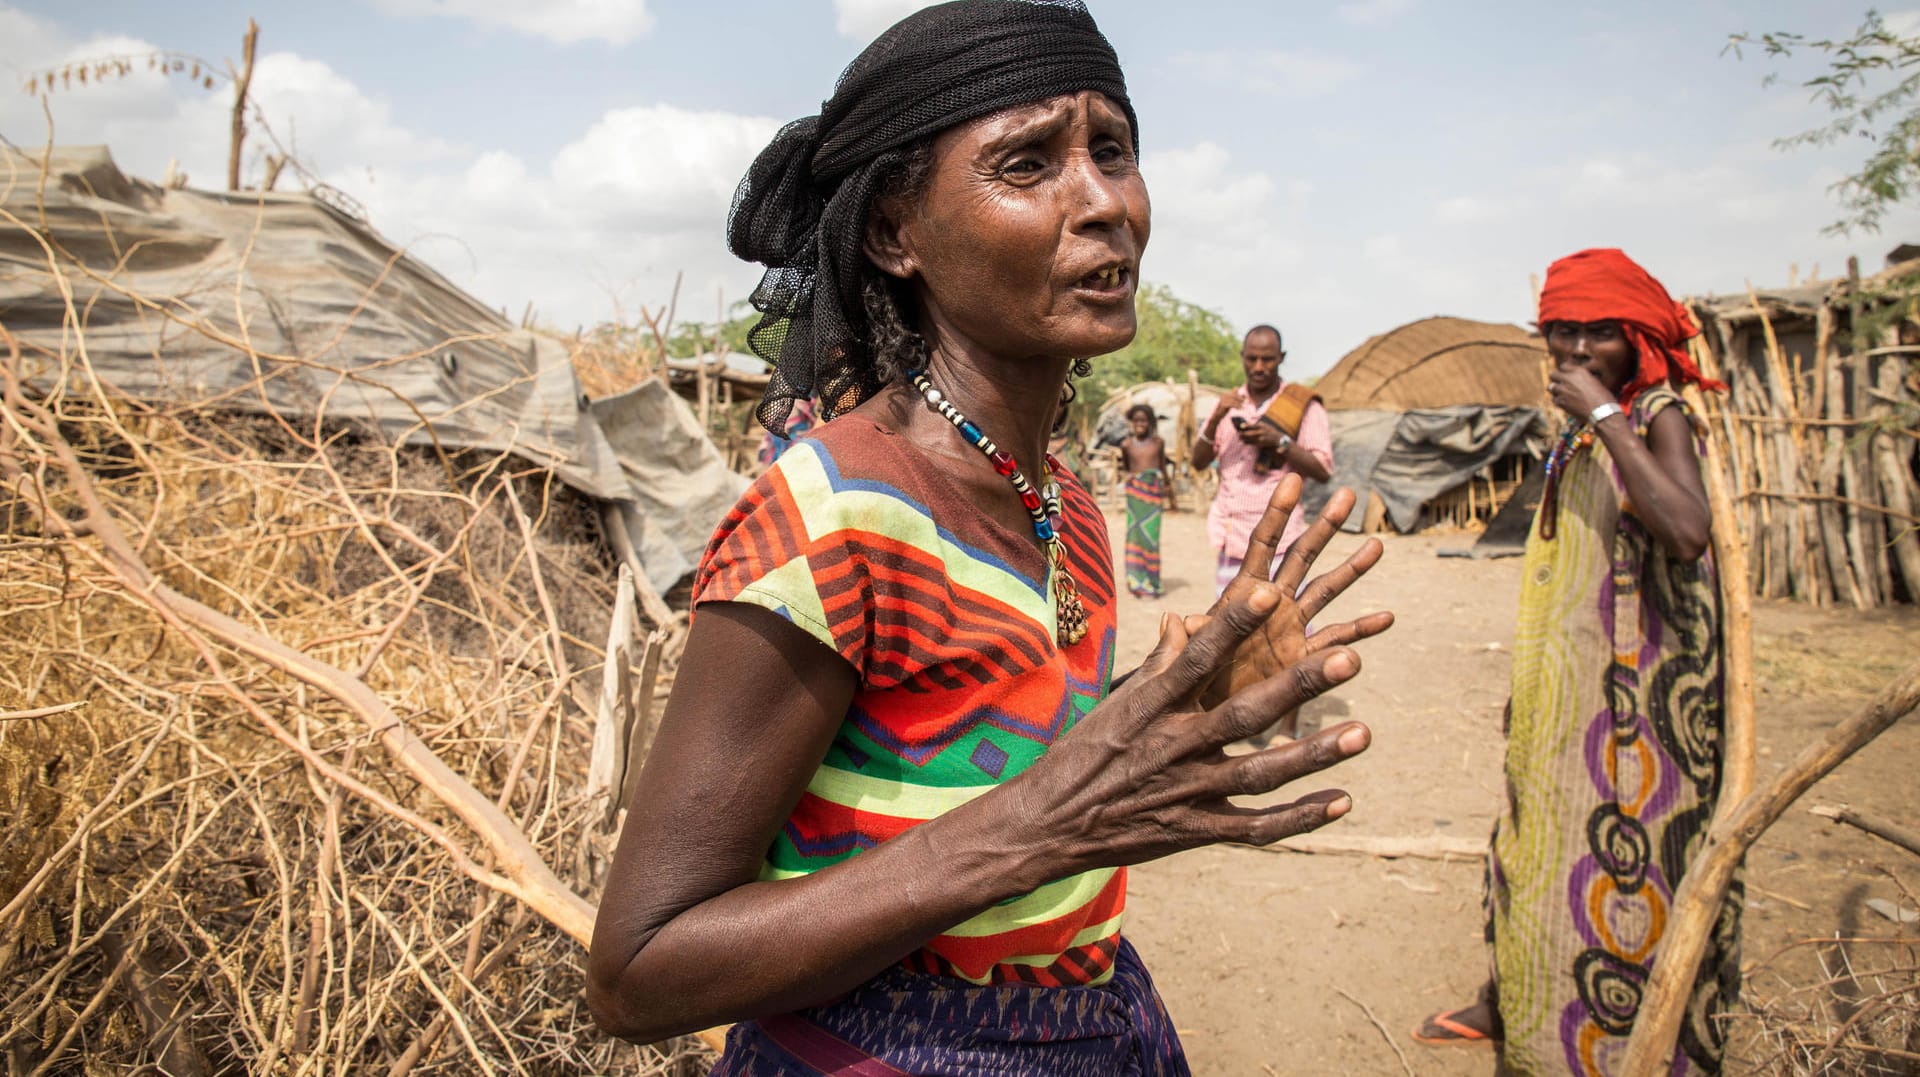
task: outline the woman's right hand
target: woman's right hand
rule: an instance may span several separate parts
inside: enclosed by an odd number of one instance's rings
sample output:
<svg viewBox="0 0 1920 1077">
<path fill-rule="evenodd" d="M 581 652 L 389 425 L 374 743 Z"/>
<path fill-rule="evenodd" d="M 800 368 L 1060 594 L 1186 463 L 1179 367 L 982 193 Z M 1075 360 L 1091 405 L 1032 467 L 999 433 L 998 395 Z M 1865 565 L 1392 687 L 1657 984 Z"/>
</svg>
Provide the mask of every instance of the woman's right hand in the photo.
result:
<svg viewBox="0 0 1920 1077">
<path fill-rule="evenodd" d="M 1034 832 L 1056 877 L 1073 872 L 1142 862 L 1186 849 L 1223 842 L 1265 845 L 1321 826 L 1347 813 L 1353 802 L 1342 790 L 1318 788 L 1286 803 L 1260 808 L 1237 806 L 1229 798 L 1264 794 L 1323 770 L 1367 749 L 1371 732 L 1359 722 L 1346 723 L 1311 737 L 1239 756 L 1226 755 L 1224 746 L 1257 734 L 1285 714 L 1359 672 L 1359 656 L 1343 646 L 1314 653 L 1209 709 L 1199 703 L 1201 691 L 1231 660 L 1238 646 L 1282 606 L 1281 591 L 1264 583 L 1189 634 L 1183 620 L 1171 615 L 1163 616 L 1159 643 L 1137 672 L 1026 771 L 1002 787 L 1002 805 Z"/>
</svg>

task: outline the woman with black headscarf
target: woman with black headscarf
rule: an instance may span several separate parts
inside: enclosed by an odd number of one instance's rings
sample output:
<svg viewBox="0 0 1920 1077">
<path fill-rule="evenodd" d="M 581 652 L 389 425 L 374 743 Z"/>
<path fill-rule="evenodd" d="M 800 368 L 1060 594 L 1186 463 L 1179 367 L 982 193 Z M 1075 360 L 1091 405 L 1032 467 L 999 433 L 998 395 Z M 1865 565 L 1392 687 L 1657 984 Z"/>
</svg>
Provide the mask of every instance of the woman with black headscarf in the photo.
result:
<svg viewBox="0 0 1920 1077">
<path fill-rule="evenodd" d="M 1111 687 L 1116 603 L 1105 523 L 1087 491 L 1044 453 L 1071 372 L 1132 339 L 1137 271 L 1151 222 L 1132 109 L 1114 53 L 1079 3 L 963 0 L 920 11 L 881 36 L 847 70 L 820 114 L 784 128 L 742 182 L 728 230 L 735 253 L 768 264 L 752 344 L 777 367 L 759 416 L 777 431 L 792 400 L 818 397 L 827 421 L 778 459 L 719 527 L 695 581 L 692 633 L 608 879 L 588 968 L 588 999 L 605 1029 L 641 1042 L 735 1020 L 718 1073 L 1185 1073 L 1183 1054 L 1149 977 L 1120 932 L 1127 865 L 1217 841 L 1269 843 L 1345 815 L 1352 802 L 1335 790 L 1256 810 L 1226 798 L 1268 792 L 1365 749 L 1368 730 L 1352 723 L 1283 747 L 1232 757 L 1221 751 L 1359 668 L 1347 644 L 1386 629 L 1386 613 L 1306 633 L 1306 623 L 1379 557 L 1375 542 L 1293 596 L 1353 499 L 1342 492 L 1268 585 L 1265 572 L 1300 487 L 1284 485 L 1249 549 L 1248 571 L 1209 616 L 1164 619 L 1159 646 L 1121 686 Z"/>
</svg>

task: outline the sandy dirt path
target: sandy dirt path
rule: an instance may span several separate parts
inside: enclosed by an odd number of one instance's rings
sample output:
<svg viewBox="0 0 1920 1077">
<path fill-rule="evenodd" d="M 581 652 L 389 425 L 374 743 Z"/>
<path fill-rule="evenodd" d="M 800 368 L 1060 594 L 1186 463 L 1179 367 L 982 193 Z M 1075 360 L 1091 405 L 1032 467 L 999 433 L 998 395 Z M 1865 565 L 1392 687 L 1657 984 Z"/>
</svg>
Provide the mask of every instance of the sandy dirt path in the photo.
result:
<svg viewBox="0 0 1920 1077">
<path fill-rule="evenodd" d="M 1483 863 L 1293 854 L 1218 846 L 1134 868 L 1126 933 L 1148 960 L 1198 1074 L 1434 1074 L 1489 1074 L 1494 1068 L 1489 1050 L 1422 1048 L 1407 1033 L 1428 1012 L 1470 999 L 1486 970 L 1480 910 Z M 1354 717 L 1374 728 L 1374 747 L 1327 778 L 1354 795 L 1355 810 L 1331 830 L 1377 836 L 1449 835 L 1479 841 L 1489 833 L 1502 787 L 1500 716 L 1507 692 L 1520 561 L 1440 559 L 1437 550 L 1469 546 L 1474 535 L 1388 537 L 1386 558 L 1333 611 L 1343 618 L 1376 609 L 1394 609 L 1399 625 L 1383 638 L 1361 645 L 1364 673 L 1307 712 L 1324 727 Z M 1865 910 L 1866 899 L 1900 897 L 1888 870 L 1920 890 L 1920 861 L 1882 842 L 1805 814 L 1814 802 L 1842 802 L 1915 826 L 1920 820 L 1920 719 L 1896 727 L 1807 795 L 1750 856 L 1745 953 L 1749 964 L 1804 936 L 1895 934 L 1895 925 Z M 1805 742 L 1841 720 L 1920 651 L 1920 610 L 1863 614 L 1763 603 L 1757 611 L 1763 782 Z M 1202 611 L 1212 599 L 1212 560 L 1201 515 L 1167 515 L 1162 534 L 1167 596 L 1150 603 L 1122 593 L 1117 669 L 1132 669 L 1150 648 L 1161 611 Z M 1328 554 L 1343 556 L 1361 540 L 1342 534 Z M 1123 547 L 1121 515 L 1108 517 L 1115 551 Z"/>
</svg>

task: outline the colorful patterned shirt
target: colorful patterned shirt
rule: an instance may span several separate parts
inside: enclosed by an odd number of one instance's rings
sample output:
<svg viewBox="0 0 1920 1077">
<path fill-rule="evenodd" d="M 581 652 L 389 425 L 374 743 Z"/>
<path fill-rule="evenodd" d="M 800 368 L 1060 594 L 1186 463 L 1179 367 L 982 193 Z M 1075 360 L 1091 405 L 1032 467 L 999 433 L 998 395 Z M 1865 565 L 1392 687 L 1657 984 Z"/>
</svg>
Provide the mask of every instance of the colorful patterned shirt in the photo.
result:
<svg viewBox="0 0 1920 1077">
<path fill-rule="evenodd" d="M 831 747 L 768 851 L 762 879 L 794 878 L 838 863 L 972 799 L 1020 773 L 1105 696 L 1111 679 L 1115 622 L 1113 569 L 1105 522 L 1091 496 L 1071 475 L 1060 474 L 1067 557 L 1089 615 L 1089 631 L 1081 643 L 1059 648 L 1045 557 L 1029 530 L 1015 531 L 983 515 L 943 469 L 906 439 L 860 416 L 845 416 L 796 443 L 753 484 L 717 530 L 696 580 L 694 602 L 741 601 L 777 612 L 850 663 L 858 678 L 855 694 Z M 1058 880 L 953 927 L 907 959 L 906 967 L 982 983 L 1015 982 L 1053 986 L 1104 982 L 1111 974 L 1125 900 L 1125 869 L 1102 869 Z"/>
</svg>

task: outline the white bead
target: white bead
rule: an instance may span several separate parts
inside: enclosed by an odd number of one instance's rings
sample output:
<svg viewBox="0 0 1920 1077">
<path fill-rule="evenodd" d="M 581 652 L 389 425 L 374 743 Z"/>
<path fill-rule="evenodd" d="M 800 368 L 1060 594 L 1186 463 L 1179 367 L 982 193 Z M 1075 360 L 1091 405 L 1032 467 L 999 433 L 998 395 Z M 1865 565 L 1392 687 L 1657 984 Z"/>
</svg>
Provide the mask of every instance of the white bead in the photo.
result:
<svg viewBox="0 0 1920 1077">
<path fill-rule="evenodd" d="M 941 402 L 943 397 L 940 391 L 936 388 L 929 387 L 925 392 L 925 396 L 929 403 L 938 406 Z"/>
</svg>

